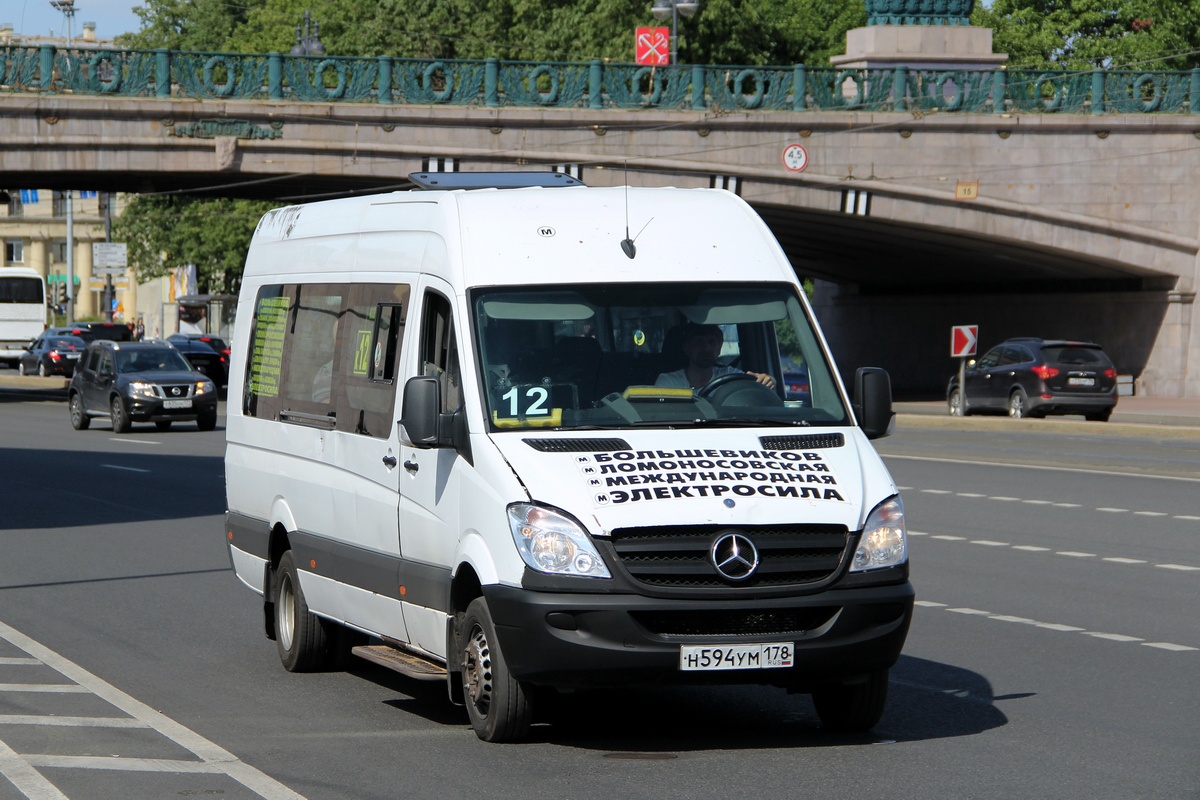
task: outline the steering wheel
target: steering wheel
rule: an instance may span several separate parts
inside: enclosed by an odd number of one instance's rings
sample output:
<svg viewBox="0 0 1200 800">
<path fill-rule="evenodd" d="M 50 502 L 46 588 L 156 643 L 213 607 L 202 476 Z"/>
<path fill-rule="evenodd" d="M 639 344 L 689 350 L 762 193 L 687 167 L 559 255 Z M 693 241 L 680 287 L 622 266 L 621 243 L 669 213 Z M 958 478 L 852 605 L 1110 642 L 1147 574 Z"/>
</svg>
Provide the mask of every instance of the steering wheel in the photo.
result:
<svg viewBox="0 0 1200 800">
<path fill-rule="evenodd" d="M 714 394 L 717 390 L 731 383 L 744 380 L 757 381 L 753 376 L 745 372 L 735 372 L 719 376 L 711 380 L 698 390 L 697 394 L 702 397 L 709 397 Z"/>
</svg>

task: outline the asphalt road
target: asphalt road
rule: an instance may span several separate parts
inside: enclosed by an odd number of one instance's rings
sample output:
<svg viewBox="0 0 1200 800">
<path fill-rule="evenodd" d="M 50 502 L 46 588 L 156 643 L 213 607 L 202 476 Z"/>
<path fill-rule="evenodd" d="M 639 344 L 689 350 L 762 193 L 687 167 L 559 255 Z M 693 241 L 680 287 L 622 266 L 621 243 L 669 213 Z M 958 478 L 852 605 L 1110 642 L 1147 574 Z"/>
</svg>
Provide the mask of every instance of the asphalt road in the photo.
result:
<svg viewBox="0 0 1200 800">
<path fill-rule="evenodd" d="M 1200 442 L 1192 432 L 1145 426 L 1075 425 L 1064 434 L 1034 421 L 901 419 L 897 434 L 877 443 L 906 498 L 918 606 L 905 654 L 892 673 L 888 711 L 872 736 L 831 736 L 822 731 L 808 698 L 767 689 L 701 689 L 580 694 L 565 698 L 546 714 L 528 745 L 481 744 L 439 685 L 415 683 L 362 662 L 349 672 L 288 675 L 263 634 L 259 600 L 230 573 L 222 539 L 223 426 L 208 434 L 184 424 L 164 435 L 148 425 L 118 437 L 98 421 L 86 433 L 70 430 L 65 404 L 0 393 L 0 776 L 0 798 L 397 798 L 401 797 L 610 798 L 852 797 L 857 798 L 1200 798 L 1200 683 L 1200 630 L 1192 613 L 1200 583 Z"/>
</svg>

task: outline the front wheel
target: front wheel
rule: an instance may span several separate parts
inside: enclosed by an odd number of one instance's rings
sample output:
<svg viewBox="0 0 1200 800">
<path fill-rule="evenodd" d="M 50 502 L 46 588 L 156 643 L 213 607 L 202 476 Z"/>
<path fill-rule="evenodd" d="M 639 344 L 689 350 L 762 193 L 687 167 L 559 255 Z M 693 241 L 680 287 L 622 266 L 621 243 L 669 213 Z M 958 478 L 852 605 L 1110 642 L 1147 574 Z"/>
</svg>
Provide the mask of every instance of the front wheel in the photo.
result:
<svg viewBox="0 0 1200 800">
<path fill-rule="evenodd" d="M 210 431 L 215 429 L 217 421 L 217 412 L 214 407 L 211 411 L 201 411 L 197 418 L 197 426 L 200 431 Z"/>
<path fill-rule="evenodd" d="M 69 403 L 70 416 L 72 427 L 76 430 L 86 430 L 90 424 L 90 418 L 86 412 L 80 395 L 77 393 L 71 395 Z"/>
<path fill-rule="evenodd" d="M 1027 396 L 1023 389 L 1017 388 L 1010 396 L 1008 406 L 1008 414 L 1010 418 L 1017 419 L 1025 418 L 1030 416 L 1029 412 Z"/>
<path fill-rule="evenodd" d="M 886 703 L 888 683 L 888 669 L 883 669 L 869 674 L 864 682 L 851 684 L 832 684 L 819 688 L 811 694 L 817 713 L 825 727 L 831 731 L 840 733 L 863 732 L 875 726 L 881 718 Z"/>
<path fill-rule="evenodd" d="M 110 406 L 110 418 L 113 431 L 117 433 L 127 433 L 131 427 L 131 422 L 122 400 L 120 397 L 113 397 Z"/>
<path fill-rule="evenodd" d="M 511 742 L 523 740 L 530 726 L 532 715 L 528 689 L 511 676 L 497 639 L 495 629 L 486 601 L 482 598 L 475 598 L 458 621 L 460 668 L 464 697 L 472 726 L 480 739 L 490 742 Z"/>
<path fill-rule="evenodd" d="M 27 373 L 25 365 L 23 361 L 18 361 L 18 372 L 19 376 L 25 376 L 29 373 Z"/>
<path fill-rule="evenodd" d="M 310 612 L 301 589 L 292 551 L 288 550 L 283 555 L 276 570 L 273 585 L 276 643 L 283 667 L 291 672 L 306 672 L 317 671 L 328 667 L 332 661 L 331 650 L 326 628 L 322 621 Z"/>
</svg>

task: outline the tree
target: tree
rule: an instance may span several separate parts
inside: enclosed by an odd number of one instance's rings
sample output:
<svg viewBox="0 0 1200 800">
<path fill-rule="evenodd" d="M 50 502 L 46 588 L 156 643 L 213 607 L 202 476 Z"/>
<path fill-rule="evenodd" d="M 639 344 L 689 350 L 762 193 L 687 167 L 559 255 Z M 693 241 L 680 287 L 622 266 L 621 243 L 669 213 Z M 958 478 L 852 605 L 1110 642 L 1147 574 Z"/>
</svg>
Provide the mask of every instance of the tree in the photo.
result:
<svg viewBox="0 0 1200 800">
<path fill-rule="evenodd" d="M 1066 69 L 1070 70 L 1111 69 L 1188 69 L 1200 63 L 1194 53 L 1200 43 L 1200 2 L 1196 0 L 996 0 L 990 7 L 978 6 L 972 16 L 972 24 L 993 28 L 994 50 L 1009 54 L 1009 69 Z"/>
<path fill-rule="evenodd" d="M 260 217 L 279 203 L 222 198 L 195 198 L 175 196 L 138 196 L 133 199 L 113 225 L 114 240 L 127 242 L 129 265 L 134 268 L 140 282 L 165 275 L 178 266 L 195 263 L 200 292 L 236 293 L 252 234 Z"/>
</svg>

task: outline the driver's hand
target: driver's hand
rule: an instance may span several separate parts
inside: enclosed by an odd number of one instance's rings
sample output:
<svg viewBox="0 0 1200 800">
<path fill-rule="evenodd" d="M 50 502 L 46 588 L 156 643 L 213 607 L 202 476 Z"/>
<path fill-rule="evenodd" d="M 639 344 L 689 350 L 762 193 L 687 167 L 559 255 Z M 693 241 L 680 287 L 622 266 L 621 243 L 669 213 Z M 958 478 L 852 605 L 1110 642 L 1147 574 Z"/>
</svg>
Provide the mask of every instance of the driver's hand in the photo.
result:
<svg viewBox="0 0 1200 800">
<path fill-rule="evenodd" d="M 775 388 L 775 381 L 769 374 L 763 373 L 748 372 L 747 373 L 755 378 L 757 382 L 771 389 Z"/>
</svg>

